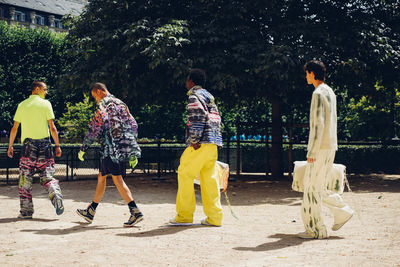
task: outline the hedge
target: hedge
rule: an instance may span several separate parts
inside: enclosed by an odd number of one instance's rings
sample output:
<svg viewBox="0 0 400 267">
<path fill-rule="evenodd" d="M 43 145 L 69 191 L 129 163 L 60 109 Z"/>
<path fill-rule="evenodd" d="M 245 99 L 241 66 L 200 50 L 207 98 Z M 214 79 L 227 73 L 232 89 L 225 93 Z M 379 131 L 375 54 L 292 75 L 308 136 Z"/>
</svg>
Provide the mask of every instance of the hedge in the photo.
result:
<svg viewBox="0 0 400 267">
<path fill-rule="evenodd" d="M 400 145 L 346 145 L 340 145 L 335 158 L 335 163 L 340 163 L 346 165 L 348 173 L 400 173 Z M 241 146 L 242 164 L 242 172 L 265 172 L 266 168 L 266 156 L 265 145 L 253 145 L 245 144 Z M 307 149 L 306 145 L 293 145 L 293 161 L 297 161 L 306 160 Z M 283 159 L 284 171 L 288 173 L 288 145 L 284 145 Z M 271 153 L 269 152 L 268 156 L 271 157 Z"/>
</svg>

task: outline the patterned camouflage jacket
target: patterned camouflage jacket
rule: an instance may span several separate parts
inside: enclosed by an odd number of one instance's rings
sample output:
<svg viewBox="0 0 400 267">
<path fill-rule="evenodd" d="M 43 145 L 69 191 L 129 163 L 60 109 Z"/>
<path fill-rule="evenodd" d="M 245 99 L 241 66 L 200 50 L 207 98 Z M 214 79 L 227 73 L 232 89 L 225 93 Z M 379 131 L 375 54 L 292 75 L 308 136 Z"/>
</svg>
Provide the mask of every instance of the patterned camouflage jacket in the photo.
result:
<svg viewBox="0 0 400 267">
<path fill-rule="evenodd" d="M 115 162 L 119 162 L 128 160 L 132 156 L 140 157 L 141 151 L 137 142 L 137 132 L 138 126 L 136 121 L 130 113 L 128 108 L 125 103 L 110 94 L 101 100 L 93 118 L 90 124 L 81 147 L 81 151 L 86 151 L 94 141 L 98 140 L 102 149 L 102 158 L 109 156 Z"/>
<path fill-rule="evenodd" d="M 189 99 L 187 108 L 188 112 L 188 119 L 186 131 L 186 144 L 188 145 L 197 143 L 200 144 L 215 144 L 218 146 L 222 147 L 221 118 L 214 100 L 214 98 L 207 90 L 202 88 L 199 86 L 195 86 L 188 91 Z"/>
</svg>

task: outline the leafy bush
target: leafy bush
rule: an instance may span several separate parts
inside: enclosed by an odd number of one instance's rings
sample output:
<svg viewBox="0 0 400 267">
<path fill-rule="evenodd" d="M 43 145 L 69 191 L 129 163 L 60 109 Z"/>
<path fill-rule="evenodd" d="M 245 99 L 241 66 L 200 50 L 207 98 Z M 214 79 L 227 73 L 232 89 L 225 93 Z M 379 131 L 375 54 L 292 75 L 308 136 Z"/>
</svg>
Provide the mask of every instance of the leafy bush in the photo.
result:
<svg viewBox="0 0 400 267">
<path fill-rule="evenodd" d="M 345 164 L 348 173 L 377 173 L 381 172 L 386 173 L 400 173 L 400 167 L 399 163 L 400 153 L 400 145 L 340 145 L 335 157 L 335 163 Z M 246 144 L 241 145 L 242 165 L 242 172 L 265 172 L 266 168 L 266 154 L 265 145 L 259 144 L 255 145 Z M 307 145 L 293 145 L 293 161 L 301 161 L 306 160 L 307 149 Z M 285 171 L 286 173 L 288 170 L 288 145 L 285 145 L 283 159 Z M 271 157 L 271 153 L 269 153 L 267 157 Z"/>
<path fill-rule="evenodd" d="M 85 96 L 84 100 L 73 105 L 71 103 L 67 103 L 67 110 L 58 121 L 58 124 L 63 128 L 59 129 L 62 134 L 63 139 L 68 142 L 80 142 L 83 138 L 86 132 L 96 106 L 95 103 L 89 100 L 89 96 Z"/>
<path fill-rule="evenodd" d="M 48 99 L 51 101 L 56 117 L 64 111 L 66 99 L 70 99 L 74 96 L 69 93 L 65 95 L 56 89 L 59 75 L 68 71 L 71 61 L 71 57 L 67 55 L 67 50 L 68 44 L 65 40 L 65 34 L 54 33 L 47 29 L 33 29 L 7 25 L 5 21 L 0 21 L 0 101 L 1 105 L 0 124 L 0 130 L 4 129 L 9 130 L 13 123 L 12 119 L 18 104 L 30 95 L 30 86 L 33 80 L 40 80 L 46 82 L 48 86 Z"/>
</svg>

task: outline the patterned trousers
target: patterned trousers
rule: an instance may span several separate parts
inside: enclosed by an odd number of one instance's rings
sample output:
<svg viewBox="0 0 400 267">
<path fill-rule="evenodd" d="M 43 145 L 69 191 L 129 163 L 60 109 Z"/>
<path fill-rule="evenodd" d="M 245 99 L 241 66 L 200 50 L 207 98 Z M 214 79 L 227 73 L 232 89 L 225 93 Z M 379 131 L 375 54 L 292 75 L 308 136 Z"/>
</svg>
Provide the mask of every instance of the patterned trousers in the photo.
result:
<svg viewBox="0 0 400 267">
<path fill-rule="evenodd" d="M 322 150 L 317 154 L 315 163 L 307 163 L 304 179 L 304 192 L 301 210 L 302 219 L 306 230 L 306 232 L 313 233 L 316 238 L 324 238 L 328 237 L 327 230 L 321 215 L 321 205 L 328 207 L 334 217 L 335 223 L 343 221 L 348 213 L 349 208 L 340 195 L 330 190 L 326 189 L 326 182 L 332 174 L 332 170 L 335 154 L 335 150 Z"/>
<path fill-rule="evenodd" d="M 32 187 L 33 177 L 35 173 L 38 173 L 40 179 L 40 183 L 48 193 L 49 198 L 54 206 L 55 206 L 56 197 L 62 198 L 62 193 L 58 181 L 53 177 L 55 170 L 54 166 L 55 164 L 51 144 L 48 138 L 44 139 L 34 140 L 27 138 L 24 142 L 21 153 L 21 156 L 19 164 L 19 185 L 20 207 L 20 213 L 23 215 L 32 215 L 34 211 L 32 197 Z"/>
</svg>

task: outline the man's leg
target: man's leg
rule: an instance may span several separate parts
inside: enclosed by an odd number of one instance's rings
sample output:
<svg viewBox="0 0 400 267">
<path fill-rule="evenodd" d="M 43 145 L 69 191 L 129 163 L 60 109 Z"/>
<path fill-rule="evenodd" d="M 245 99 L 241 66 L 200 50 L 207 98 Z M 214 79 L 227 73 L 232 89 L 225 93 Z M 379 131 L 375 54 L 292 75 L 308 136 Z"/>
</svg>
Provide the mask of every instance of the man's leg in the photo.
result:
<svg viewBox="0 0 400 267">
<path fill-rule="evenodd" d="M 48 194 L 49 198 L 56 210 L 56 215 L 61 215 L 64 211 L 64 207 L 62 201 L 63 198 L 60 186 L 58 180 L 54 178 L 55 166 L 54 168 L 55 163 L 53 157 L 48 159 L 39 159 L 36 164 L 36 166 L 39 172 L 40 179 L 40 183 L 46 190 Z"/>
<path fill-rule="evenodd" d="M 32 182 L 35 169 L 33 164 L 29 157 L 21 157 L 19 164 L 19 188 L 18 188 L 20 199 L 20 213 L 19 217 L 24 218 L 31 218 L 34 212 L 32 197 Z"/>
<path fill-rule="evenodd" d="M 137 206 L 134 200 L 133 199 L 132 194 L 129 188 L 124 181 L 122 177 L 122 175 L 112 175 L 112 177 L 113 181 L 117 188 L 121 196 L 125 201 L 128 205 L 131 214 L 130 217 L 127 222 L 123 223 L 125 227 L 129 227 L 133 226 L 139 222 L 143 220 L 143 215 Z"/>
<path fill-rule="evenodd" d="M 329 208 L 334 217 L 334 224 L 332 228 L 334 231 L 338 230 L 349 220 L 350 220 L 353 215 L 354 211 L 345 203 L 342 197 L 338 194 L 330 190 L 325 190 L 322 195 L 322 204 Z M 328 164 L 325 170 L 326 172 L 325 176 L 328 180 L 332 174 L 333 163 L 335 155 L 335 151 L 331 151 L 327 154 L 326 161 Z M 329 163 L 332 162 L 332 164 Z"/>
<path fill-rule="evenodd" d="M 318 153 L 315 163 L 308 163 L 306 169 L 304 180 L 304 191 L 302 204 L 301 209 L 301 213 L 304 226 L 305 226 L 306 232 L 311 238 L 318 238 L 320 239 L 328 237 L 327 231 L 322 218 L 321 213 L 322 195 L 324 190 L 326 169 L 329 164 L 326 160 L 326 155 L 323 153 Z"/>
<path fill-rule="evenodd" d="M 103 176 L 101 172 L 98 175 L 98 177 L 96 189 L 93 199 L 92 203 L 85 209 L 77 209 L 77 214 L 83 218 L 88 222 L 90 223 L 93 221 L 96 211 L 96 209 L 102 198 L 104 194 L 106 187 L 106 181 L 107 175 Z"/>
<path fill-rule="evenodd" d="M 220 199 L 220 192 L 218 182 L 218 174 L 216 171 L 216 162 L 218 155 L 217 146 L 213 144 L 206 144 L 204 148 L 207 149 L 207 153 L 204 154 L 204 156 L 210 158 L 203 167 L 200 172 L 200 177 L 201 193 L 204 213 L 207 215 L 206 222 L 213 225 L 218 226 L 222 225 L 222 217 L 223 217 L 221 204 Z"/>
<path fill-rule="evenodd" d="M 96 204 L 100 203 L 105 192 L 106 186 L 106 180 L 107 176 L 103 176 L 100 172 L 98 175 L 96 189 L 93 199 L 93 202 L 98 203 Z"/>
<path fill-rule="evenodd" d="M 187 147 L 183 153 L 180 159 L 180 164 L 178 168 L 178 190 L 176 200 L 176 212 L 175 221 L 179 223 L 193 223 L 193 214 L 195 210 L 196 206 L 195 194 L 194 189 L 194 180 L 199 174 L 204 164 L 205 163 L 201 161 L 203 156 L 204 150 L 204 145 L 200 145 L 202 146 L 196 150 L 192 147 Z"/>
<path fill-rule="evenodd" d="M 122 175 L 112 175 L 112 177 L 113 181 L 117 188 L 121 196 L 125 201 L 127 204 L 134 200 L 133 199 L 133 198 L 130 190 L 124 181 L 122 177 Z"/>
</svg>

